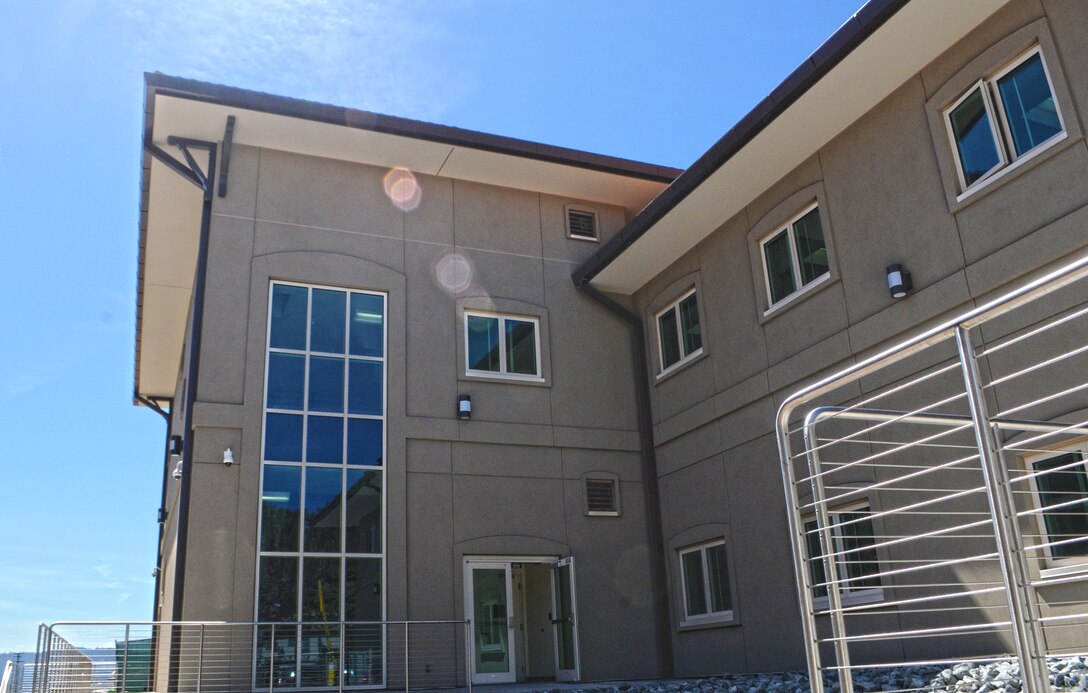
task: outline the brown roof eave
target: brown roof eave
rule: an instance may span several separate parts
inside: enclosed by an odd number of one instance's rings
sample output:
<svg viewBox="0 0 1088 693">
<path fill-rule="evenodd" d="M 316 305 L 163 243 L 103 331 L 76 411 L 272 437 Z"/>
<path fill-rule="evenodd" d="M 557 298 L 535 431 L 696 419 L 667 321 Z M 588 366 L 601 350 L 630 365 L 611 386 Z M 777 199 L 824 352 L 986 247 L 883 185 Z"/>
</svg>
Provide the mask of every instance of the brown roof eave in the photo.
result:
<svg viewBox="0 0 1088 693">
<path fill-rule="evenodd" d="M 870 0 L 811 55 L 710 148 L 572 274 L 575 285 L 580 287 L 587 284 L 736 154 L 897 12 L 911 0 Z"/>
</svg>

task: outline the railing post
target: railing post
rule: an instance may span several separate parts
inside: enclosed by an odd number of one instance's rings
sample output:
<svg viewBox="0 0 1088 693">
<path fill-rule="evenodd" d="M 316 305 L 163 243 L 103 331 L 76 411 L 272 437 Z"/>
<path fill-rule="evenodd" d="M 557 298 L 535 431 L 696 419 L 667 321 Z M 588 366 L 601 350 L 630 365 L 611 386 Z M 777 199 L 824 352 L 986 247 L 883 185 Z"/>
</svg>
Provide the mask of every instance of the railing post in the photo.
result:
<svg viewBox="0 0 1088 693">
<path fill-rule="evenodd" d="M 1012 635 L 1020 665 L 1024 693 L 1047 693 L 1050 689 L 1037 612 L 1022 544 L 1013 496 L 1009 487 L 1009 477 L 991 424 L 974 349 L 968 329 L 961 325 L 956 327 L 955 334 L 968 402 L 975 432 L 991 515 L 995 528 L 994 534 L 1005 590 L 1008 596 Z"/>
<path fill-rule="evenodd" d="M 200 693 L 201 689 L 202 673 L 202 665 L 205 631 L 205 624 L 201 622 L 200 626 L 198 646 L 198 665 L 197 670 L 196 693 Z"/>
<path fill-rule="evenodd" d="M 471 620 L 466 618 L 465 625 L 465 639 L 464 643 L 465 651 L 465 663 L 466 665 L 465 672 L 467 684 L 467 693 L 472 693 L 472 686 L 473 686 L 471 669 L 472 665 L 470 645 L 471 631 Z"/>
<path fill-rule="evenodd" d="M 276 625 L 272 622 L 271 629 L 271 633 L 269 649 L 269 689 L 270 693 L 273 689 L 274 679 L 274 668 L 275 648 L 276 644 L 275 637 L 275 631 Z"/>
<path fill-rule="evenodd" d="M 127 681 L 128 655 L 130 632 L 130 624 L 126 624 L 125 629 L 124 647 L 122 659 L 122 667 L 120 693 L 127 693 Z"/>
<path fill-rule="evenodd" d="M 409 642 L 409 625 L 406 620 L 404 623 L 404 631 L 405 635 L 404 639 L 405 649 L 404 657 L 405 661 L 404 667 L 405 677 L 405 692 L 408 693 L 409 689 L 409 658 L 408 654 Z"/>
</svg>

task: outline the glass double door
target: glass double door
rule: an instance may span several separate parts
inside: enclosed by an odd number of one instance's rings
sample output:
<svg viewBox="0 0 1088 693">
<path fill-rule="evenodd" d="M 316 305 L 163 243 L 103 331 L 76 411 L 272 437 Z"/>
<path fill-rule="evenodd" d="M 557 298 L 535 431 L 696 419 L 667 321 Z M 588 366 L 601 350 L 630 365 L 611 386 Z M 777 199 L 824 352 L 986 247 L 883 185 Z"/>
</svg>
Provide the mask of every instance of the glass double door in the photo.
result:
<svg viewBox="0 0 1088 693">
<path fill-rule="evenodd" d="M 473 683 L 511 683 L 526 675 L 526 662 L 519 662 L 519 658 L 530 659 L 529 647 L 539 647 L 543 644 L 537 639 L 530 644 L 525 631 L 529 611 L 545 612 L 551 627 L 552 672 L 556 681 L 576 681 L 580 679 L 576 620 L 573 557 L 558 560 L 548 559 L 510 561 L 496 560 L 465 560 L 465 612 L 471 620 L 471 655 Z M 546 569 L 549 575 L 547 591 L 528 589 L 527 580 L 536 578 L 543 570 L 526 571 L 525 566 Z"/>
</svg>

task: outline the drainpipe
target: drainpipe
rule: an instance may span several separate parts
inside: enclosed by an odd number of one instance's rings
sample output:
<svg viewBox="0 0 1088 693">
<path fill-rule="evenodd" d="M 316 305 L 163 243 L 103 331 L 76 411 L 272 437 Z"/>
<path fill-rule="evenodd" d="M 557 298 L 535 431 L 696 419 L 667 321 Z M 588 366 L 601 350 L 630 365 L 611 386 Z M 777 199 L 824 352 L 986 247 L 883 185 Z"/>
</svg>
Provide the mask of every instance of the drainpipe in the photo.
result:
<svg viewBox="0 0 1088 693">
<path fill-rule="evenodd" d="M 671 678 L 675 674 L 665 563 L 665 549 L 663 537 L 656 457 L 650 401 L 649 378 L 645 356 L 646 351 L 643 324 L 639 317 L 588 283 L 574 280 L 576 288 L 631 325 L 632 337 L 631 342 L 636 390 L 636 409 L 642 464 L 643 487 L 649 549 L 651 556 L 651 587 L 655 594 L 666 595 L 664 599 L 655 599 L 654 618 L 660 644 L 660 651 L 664 677 Z"/>
<path fill-rule="evenodd" d="M 166 502 L 167 485 L 169 472 L 171 425 L 171 415 L 156 403 L 134 392 L 134 398 L 164 418 L 166 424 L 161 498 L 158 514 L 158 540 L 154 587 L 152 621 L 158 620 L 160 585 L 161 587 L 162 544 L 165 531 L 165 523 L 164 510 Z M 168 406 L 172 407 L 172 400 L 168 400 Z"/>
<path fill-rule="evenodd" d="M 149 134 L 145 139 L 144 146 L 152 156 L 202 189 L 203 201 L 198 251 L 193 287 L 189 350 L 186 372 L 182 432 L 184 440 L 182 455 L 182 474 L 178 507 L 178 527 L 176 540 L 173 606 L 170 621 L 182 620 L 189 512 L 194 448 L 192 439 L 194 403 L 197 399 L 208 253 L 217 146 L 214 142 L 171 136 L 167 138 L 167 143 L 178 148 L 187 160 L 185 165 L 155 145 Z M 208 151 L 208 173 L 203 171 L 191 153 L 190 148 Z"/>
</svg>

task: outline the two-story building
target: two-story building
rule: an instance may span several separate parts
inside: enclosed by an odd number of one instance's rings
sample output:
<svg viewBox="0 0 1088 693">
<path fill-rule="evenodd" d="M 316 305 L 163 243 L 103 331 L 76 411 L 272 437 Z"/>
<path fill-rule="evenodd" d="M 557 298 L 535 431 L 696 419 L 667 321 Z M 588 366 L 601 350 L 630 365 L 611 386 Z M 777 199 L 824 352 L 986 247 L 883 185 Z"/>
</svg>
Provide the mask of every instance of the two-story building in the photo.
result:
<svg viewBox="0 0 1088 693">
<path fill-rule="evenodd" d="M 296 687 L 379 685 L 384 681 L 384 639 L 366 622 L 469 619 L 471 676 L 480 683 L 546 678 L 594 680 L 801 668 L 804 656 L 774 428 L 776 406 L 793 391 L 1088 248 L 1088 147 L 1083 135 L 1088 96 L 1088 5 L 1078 0 L 872 0 L 686 171 L 156 74 L 146 76 L 135 396 L 168 413 L 156 619 L 305 623 L 257 636 L 257 666 L 273 652 L 294 653 Z M 1088 532 L 1088 471 L 1073 464 L 1062 513 L 1062 537 Z M 317 654 L 329 637 L 324 623 L 345 623 L 342 665 L 360 673 L 330 681 Z M 895 584 L 865 579 L 890 553 L 862 553 L 855 591 L 859 600 L 894 600 Z M 859 497 L 837 511 L 851 516 L 851 546 L 863 550 L 874 534 L 866 518 L 880 499 Z M 909 268 L 912 286 L 899 298 L 888 292 L 888 265 Z M 1060 558 L 1088 569 L 1088 547 L 1072 541 Z M 899 642 L 884 651 L 901 662 L 929 656 Z"/>
</svg>

